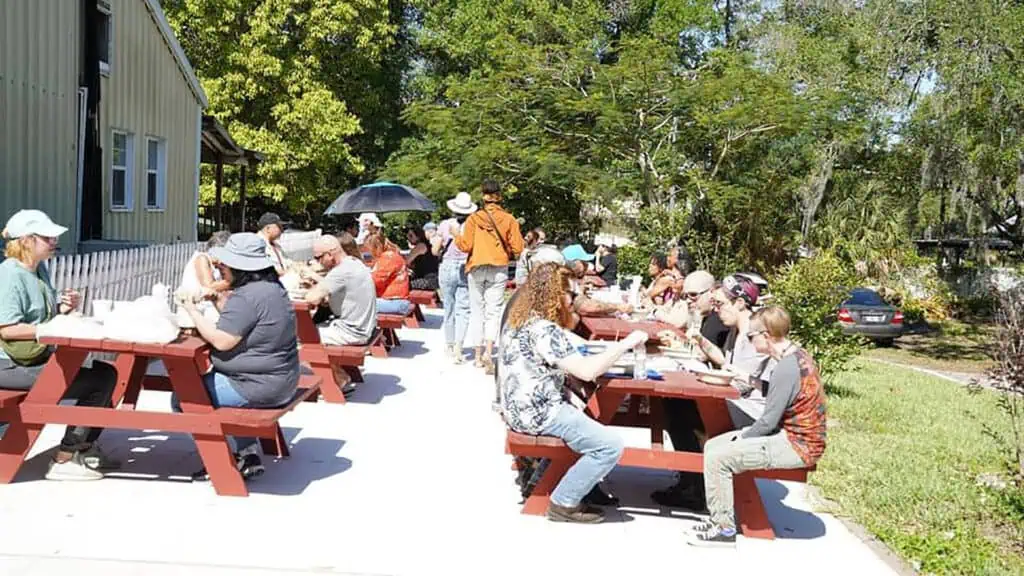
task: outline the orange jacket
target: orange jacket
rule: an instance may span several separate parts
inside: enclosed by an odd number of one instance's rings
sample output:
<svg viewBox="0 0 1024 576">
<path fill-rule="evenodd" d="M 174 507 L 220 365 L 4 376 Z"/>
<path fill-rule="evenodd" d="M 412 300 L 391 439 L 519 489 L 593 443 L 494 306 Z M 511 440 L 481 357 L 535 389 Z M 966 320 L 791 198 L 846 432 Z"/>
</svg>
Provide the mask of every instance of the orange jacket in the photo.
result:
<svg viewBox="0 0 1024 576">
<path fill-rule="evenodd" d="M 469 217 L 466 221 L 461 235 L 455 236 L 454 240 L 458 248 L 469 255 L 466 266 L 467 272 L 477 266 L 486 265 L 505 266 L 522 252 L 525 244 L 517 220 L 499 205 L 491 203 Z M 499 233 L 512 253 L 507 254 L 498 237 Z M 491 216 L 497 226 L 497 231 L 487 215 Z"/>
<path fill-rule="evenodd" d="M 376 289 L 377 297 L 384 299 L 407 299 L 410 291 L 408 274 L 405 260 L 400 253 L 393 250 L 387 250 L 377 259 L 372 269 L 372 276 Z"/>
</svg>

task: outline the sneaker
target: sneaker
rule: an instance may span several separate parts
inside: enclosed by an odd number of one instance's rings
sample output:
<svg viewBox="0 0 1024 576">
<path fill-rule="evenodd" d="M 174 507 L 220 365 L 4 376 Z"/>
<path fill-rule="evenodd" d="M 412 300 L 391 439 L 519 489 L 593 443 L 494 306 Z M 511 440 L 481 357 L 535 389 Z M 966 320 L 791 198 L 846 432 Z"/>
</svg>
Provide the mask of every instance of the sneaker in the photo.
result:
<svg viewBox="0 0 1024 576">
<path fill-rule="evenodd" d="M 47 480 L 66 481 L 83 481 L 103 479 L 104 475 L 100 472 L 88 466 L 84 461 L 80 452 L 75 452 L 70 459 L 64 462 L 58 462 L 55 460 L 51 460 L 45 477 Z"/>
<path fill-rule="evenodd" d="M 562 522 L 592 524 L 601 523 L 604 519 L 604 514 L 602 510 L 583 504 L 582 503 L 574 507 L 564 507 L 551 503 L 549 507 L 546 515 L 548 519 L 554 522 Z"/>
<path fill-rule="evenodd" d="M 689 527 L 688 530 L 692 533 L 702 533 L 708 531 L 715 526 L 711 521 L 705 520 Z"/>
<path fill-rule="evenodd" d="M 121 461 L 113 458 L 103 452 L 97 443 L 93 443 L 87 450 L 80 452 L 82 461 L 86 466 L 94 470 L 100 471 L 105 470 L 116 470 L 120 469 L 122 465 Z"/>
<path fill-rule="evenodd" d="M 700 547 L 713 547 L 734 548 L 736 543 L 736 533 L 735 529 L 729 528 L 723 528 L 713 524 L 708 530 L 699 532 L 693 532 L 687 535 L 687 544 Z"/>
<path fill-rule="evenodd" d="M 243 457 L 235 453 L 236 466 L 244 480 L 261 476 L 266 471 L 259 456 L 255 454 L 249 454 Z M 191 475 L 192 482 L 200 482 L 209 481 L 209 475 L 206 468 L 204 467 Z"/>
</svg>

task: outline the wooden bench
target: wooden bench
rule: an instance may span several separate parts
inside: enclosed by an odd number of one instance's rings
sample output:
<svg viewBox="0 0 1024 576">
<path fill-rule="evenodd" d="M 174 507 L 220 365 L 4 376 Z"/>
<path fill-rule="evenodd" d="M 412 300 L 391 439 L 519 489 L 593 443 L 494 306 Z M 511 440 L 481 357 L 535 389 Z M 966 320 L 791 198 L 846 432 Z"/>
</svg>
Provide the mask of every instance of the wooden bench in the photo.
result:
<svg viewBox="0 0 1024 576">
<path fill-rule="evenodd" d="M 552 436 L 530 435 L 507 430 L 505 453 L 517 457 L 544 458 L 567 460 L 571 466 L 580 456 L 573 452 L 561 439 Z M 664 452 L 664 456 L 670 455 L 675 468 L 682 470 L 703 470 L 703 456 L 699 454 L 655 450 L 626 447 L 618 465 L 648 468 L 652 467 L 663 468 L 659 465 L 653 466 L 651 452 Z M 781 470 L 759 470 L 746 473 L 755 478 L 806 482 L 808 474 L 817 468 L 808 468 Z M 529 514 L 542 514 L 546 510 L 528 502 L 523 511 Z M 547 494 L 537 494 L 544 497 L 540 502 L 546 506 Z M 553 490 L 555 486 L 545 487 L 547 491 Z M 741 494 L 737 494 L 738 502 Z"/>
<path fill-rule="evenodd" d="M 0 423 L 6 423 L 8 427 L 0 441 L 0 460 L 16 458 L 24 451 L 25 433 L 19 407 L 28 395 L 28 391 L 12 390 L 0 390 Z M 13 480 L 13 474 L 8 475 L 7 470 L 0 470 L 0 478 L 5 483 Z"/>
<path fill-rule="evenodd" d="M 430 308 L 440 308 L 440 303 L 436 291 L 428 290 L 411 290 L 410 293 L 409 299 L 411 303 L 420 306 L 424 306 Z"/>
<path fill-rule="evenodd" d="M 378 329 L 374 333 L 369 343 L 362 345 L 328 345 L 317 342 L 302 343 L 299 350 L 300 361 L 309 364 L 314 373 L 320 376 L 323 381 L 319 391 L 326 401 L 334 403 L 345 403 L 344 391 L 334 376 L 334 367 L 340 367 L 346 372 L 354 383 L 363 383 L 364 379 L 360 369 L 364 364 L 367 353 L 378 357 L 387 355 L 383 342 L 382 330 Z M 315 401 L 319 395 L 310 396 L 308 401 Z"/>
<path fill-rule="evenodd" d="M 293 410 L 296 406 L 312 397 L 316 397 L 322 382 L 320 377 L 315 375 L 301 375 L 296 392 L 288 403 L 278 408 L 217 408 L 214 412 L 220 420 L 225 434 L 240 436 L 260 437 L 261 446 L 266 454 L 284 458 L 290 455 L 287 444 L 278 421 L 285 414 Z"/>
<path fill-rule="evenodd" d="M 406 316 L 394 314 L 378 314 L 377 323 L 382 332 L 385 348 L 390 349 L 401 345 L 396 331 L 406 325 Z"/>
</svg>

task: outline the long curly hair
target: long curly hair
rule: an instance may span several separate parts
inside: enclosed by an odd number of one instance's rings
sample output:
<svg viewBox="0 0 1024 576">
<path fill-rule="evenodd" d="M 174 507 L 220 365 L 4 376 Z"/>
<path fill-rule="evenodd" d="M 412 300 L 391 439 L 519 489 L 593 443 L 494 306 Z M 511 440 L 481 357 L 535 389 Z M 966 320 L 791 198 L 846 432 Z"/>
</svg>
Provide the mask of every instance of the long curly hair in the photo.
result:
<svg viewBox="0 0 1024 576">
<path fill-rule="evenodd" d="M 532 269 L 523 288 L 525 292 L 519 295 L 513 304 L 507 321 L 510 327 L 517 330 L 533 318 L 545 319 L 567 328 L 572 325 L 572 307 L 566 304 L 564 296 L 569 293 L 571 273 L 565 266 L 554 263 L 545 263 Z"/>
</svg>

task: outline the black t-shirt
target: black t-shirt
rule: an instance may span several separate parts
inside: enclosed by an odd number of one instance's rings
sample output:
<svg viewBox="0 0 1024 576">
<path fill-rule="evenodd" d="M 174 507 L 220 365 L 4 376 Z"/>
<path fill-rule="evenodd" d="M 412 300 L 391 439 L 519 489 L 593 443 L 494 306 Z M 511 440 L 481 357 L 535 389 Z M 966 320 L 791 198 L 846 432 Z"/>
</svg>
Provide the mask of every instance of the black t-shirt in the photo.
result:
<svg viewBox="0 0 1024 576">
<path fill-rule="evenodd" d="M 600 263 L 604 269 L 599 275 L 606 285 L 611 286 L 617 281 L 617 256 L 613 254 L 606 254 L 600 258 Z"/>
<path fill-rule="evenodd" d="M 427 252 L 416 257 L 410 264 L 412 279 L 418 279 L 425 278 L 431 274 L 436 275 L 439 269 L 439 261 L 438 257 L 433 255 L 428 248 Z"/>
<path fill-rule="evenodd" d="M 721 320 L 717 312 L 713 312 L 704 318 L 701 329 L 701 335 L 706 338 L 720 348 L 724 350 L 731 331 Z"/>
</svg>

